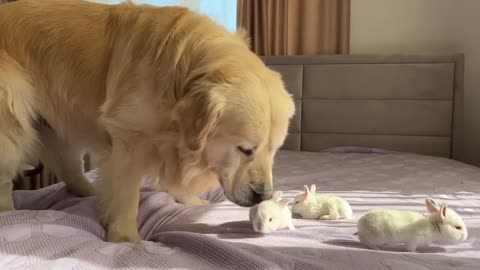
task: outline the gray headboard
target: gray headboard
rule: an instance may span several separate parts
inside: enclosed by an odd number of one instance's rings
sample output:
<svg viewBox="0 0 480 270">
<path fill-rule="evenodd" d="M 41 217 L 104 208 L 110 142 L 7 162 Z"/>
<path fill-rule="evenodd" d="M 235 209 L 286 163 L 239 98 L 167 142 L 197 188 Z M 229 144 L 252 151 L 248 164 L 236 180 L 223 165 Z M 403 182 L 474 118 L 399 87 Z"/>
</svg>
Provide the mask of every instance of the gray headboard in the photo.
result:
<svg viewBox="0 0 480 270">
<path fill-rule="evenodd" d="M 284 149 L 307 151 L 319 151 L 328 147 L 347 146 L 373 147 L 399 151 L 461 159 L 463 151 L 462 141 L 463 121 L 463 55 L 431 56 L 394 56 L 337 55 L 333 56 L 279 56 L 261 57 L 267 65 L 282 74 L 287 88 L 294 97 L 297 109 Z"/>
</svg>

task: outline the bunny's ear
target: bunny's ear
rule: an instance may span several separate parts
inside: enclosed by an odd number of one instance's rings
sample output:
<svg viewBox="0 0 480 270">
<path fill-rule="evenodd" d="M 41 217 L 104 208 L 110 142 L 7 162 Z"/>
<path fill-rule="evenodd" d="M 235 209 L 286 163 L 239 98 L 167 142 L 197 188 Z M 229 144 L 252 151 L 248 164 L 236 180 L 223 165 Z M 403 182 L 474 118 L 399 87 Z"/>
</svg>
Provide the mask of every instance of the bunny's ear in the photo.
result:
<svg viewBox="0 0 480 270">
<path fill-rule="evenodd" d="M 445 204 L 443 204 L 440 209 L 439 222 L 441 223 L 446 219 L 447 205 Z"/>
<path fill-rule="evenodd" d="M 436 202 L 432 199 L 429 198 L 425 200 L 425 204 L 427 209 L 429 213 L 434 213 L 438 212 L 440 208 Z"/>
<path fill-rule="evenodd" d="M 312 184 L 310 188 L 310 191 L 313 195 L 316 191 L 316 185 L 314 184 Z"/>
<path fill-rule="evenodd" d="M 307 185 L 304 185 L 304 192 L 305 196 L 308 196 L 310 192 L 310 191 Z"/>
<path fill-rule="evenodd" d="M 275 191 L 272 196 L 271 199 L 271 200 L 276 201 L 280 200 L 281 196 L 282 198 L 283 192 L 281 191 Z"/>
<path fill-rule="evenodd" d="M 281 208 L 284 208 L 288 206 L 288 205 L 291 201 L 288 199 L 281 199 L 279 203 Z"/>
</svg>

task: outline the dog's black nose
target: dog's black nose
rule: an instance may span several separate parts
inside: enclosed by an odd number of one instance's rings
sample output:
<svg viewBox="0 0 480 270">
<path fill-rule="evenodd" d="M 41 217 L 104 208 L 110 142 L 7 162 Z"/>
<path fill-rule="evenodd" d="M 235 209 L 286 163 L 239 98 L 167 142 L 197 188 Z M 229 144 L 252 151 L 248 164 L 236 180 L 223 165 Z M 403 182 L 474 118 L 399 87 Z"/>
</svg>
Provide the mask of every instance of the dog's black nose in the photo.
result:
<svg viewBox="0 0 480 270">
<path fill-rule="evenodd" d="M 262 191 L 261 193 L 257 191 L 252 189 L 251 196 L 251 201 L 253 204 L 257 204 L 263 201 L 264 200 L 263 195 L 264 195 Z"/>
</svg>

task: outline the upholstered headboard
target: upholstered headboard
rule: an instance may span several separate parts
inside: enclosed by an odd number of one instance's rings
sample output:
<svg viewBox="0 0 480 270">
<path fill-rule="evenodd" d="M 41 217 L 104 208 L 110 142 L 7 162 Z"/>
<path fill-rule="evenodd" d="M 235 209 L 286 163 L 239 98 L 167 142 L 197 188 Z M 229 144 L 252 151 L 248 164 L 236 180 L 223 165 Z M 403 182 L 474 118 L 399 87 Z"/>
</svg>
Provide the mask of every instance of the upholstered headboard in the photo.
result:
<svg viewBox="0 0 480 270">
<path fill-rule="evenodd" d="M 462 141 L 463 119 L 463 55 L 433 56 L 385 56 L 337 55 L 333 56 L 275 56 L 262 58 L 268 66 L 281 73 L 287 88 L 294 97 L 297 111 L 292 123 L 284 148 L 289 150 L 318 151 L 329 147 L 346 146 L 358 146 L 378 148 L 461 159 L 463 151 Z"/>
</svg>

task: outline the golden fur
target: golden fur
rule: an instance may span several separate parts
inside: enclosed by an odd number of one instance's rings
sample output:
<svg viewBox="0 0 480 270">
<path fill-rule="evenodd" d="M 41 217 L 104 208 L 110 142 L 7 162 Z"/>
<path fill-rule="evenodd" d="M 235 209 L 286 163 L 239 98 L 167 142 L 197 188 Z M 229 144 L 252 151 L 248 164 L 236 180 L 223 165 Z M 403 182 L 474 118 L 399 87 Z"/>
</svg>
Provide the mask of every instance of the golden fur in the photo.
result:
<svg viewBox="0 0 480 270">
<path fill-rule="evenodd" d="M 102 216 L 107 229 L 107 241 L 140 241 L 136 224 L 140 181 L 145 176 L 157 177 L 158 190 L 167 191 L 180 202 L 189 205 L 205 204 L 197 195 L 221 184 L 228 199 L 237 204 L 245 206 L 256 204 L 272 190 L 272 166 L 274 155 L 285 139 L 289 120 L 294 112 L 294 105 L 278 74 L 268 69 L 249 49 L 243 32 L 231 34 L 208 18 L 182 8 L 138 6 L 129 3 L 111 6 L 72 0 L 25 0 L 0 6 L 0 211 L 12 210 L 11 181 L 23 163 L 38 154 L 43 162 L 63 180 L 70 191 L 82 196 L 91 195 L 94 190 L 83 175 L 81 157 L 86 149 L 99 157 L 99 171 L 102 179 L 96 189 L 102 205 Z M 45 119 L 50 127 L 38 125 L 39 118 Z"/>
</svg>

